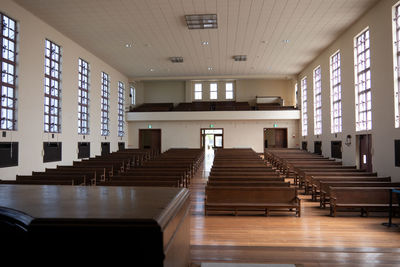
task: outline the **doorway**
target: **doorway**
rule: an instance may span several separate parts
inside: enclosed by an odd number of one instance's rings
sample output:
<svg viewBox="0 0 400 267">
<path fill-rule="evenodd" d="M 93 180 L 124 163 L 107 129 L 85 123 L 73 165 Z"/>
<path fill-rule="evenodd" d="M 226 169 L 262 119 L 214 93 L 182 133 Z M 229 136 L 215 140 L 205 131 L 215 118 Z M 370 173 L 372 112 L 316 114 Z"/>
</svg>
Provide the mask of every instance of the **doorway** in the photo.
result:
<svg viewBox="0 0 400 267">
<path fill-rule="evenodd" d="M 359 160 L 359 165 L 360 169 L 370 172 L 372 172 L 372 136 L 373 135 L 370 134 L 366 135 L 358 135 L 357 138 L 358 146 L 359 154 L 358 152 Z"/>
<path fill-rule="evenodd" d="M 201 128 L 200 139 L 200 147 L 205 150 L 205 171 L 210 171 L 214 158 L 214 150 L 220 148 L 224 148 L 223 128 Z"/>
<path fill-rule="evenodd" d="M 269 148 L 287 148 L 287 128 L 264 128 L 264 149 Z"/>
<path fill-rule="evenodd" d="M 139 148 L 142 149 L 149 149 L 159 152 L 157 153 L 161 153 L 161 129 L 139 129 Z"/>
</svg>

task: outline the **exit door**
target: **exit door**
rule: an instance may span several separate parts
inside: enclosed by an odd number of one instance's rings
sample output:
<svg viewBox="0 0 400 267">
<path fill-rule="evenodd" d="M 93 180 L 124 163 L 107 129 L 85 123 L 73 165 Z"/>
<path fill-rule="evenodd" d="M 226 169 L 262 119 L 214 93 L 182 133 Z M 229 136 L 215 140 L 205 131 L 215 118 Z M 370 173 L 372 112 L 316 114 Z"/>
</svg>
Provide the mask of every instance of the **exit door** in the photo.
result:
<svg viewBox="0 0 400 267">
<path fill-rule="evenodd" d="M 370 134 L 366 135 L 360 135 L 358 136 L 359 148 L 359 163 L 360 169 L 365 170 L 369 172 L 372 172 L 372 136 L 373 135 Z"/>
<path fill-rule="evenodd" d="M 200 139 L 201 144 L 201 148 L 211 149 L 212 148 L 223 148 L 223 129 L 211 128 L 202 128 L 201 131 L 201 141 Z"/>
</svg>

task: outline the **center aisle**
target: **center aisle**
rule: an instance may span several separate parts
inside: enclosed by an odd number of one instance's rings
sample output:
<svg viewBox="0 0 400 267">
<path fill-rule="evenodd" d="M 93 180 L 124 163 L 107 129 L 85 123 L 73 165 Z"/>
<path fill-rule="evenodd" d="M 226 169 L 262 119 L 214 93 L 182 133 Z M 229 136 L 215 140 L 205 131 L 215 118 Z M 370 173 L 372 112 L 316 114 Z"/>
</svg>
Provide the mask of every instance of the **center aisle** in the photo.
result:
<svg viewBox="0 0 400 267">
<path fill-rule="evenodd" d="M 320 209 L 318 202 L 312 202 L 309 196 L 299 195 L 302 200 L 302 217 L 280 215 L 267 217 L 261 216 L 204 216 L 204 204 L 205 188 L 212 160 L 205 155 L 205 160 L 193 178 L 190 186 L 191 194 L 191 251 L 193 266 L 198 266 L 202 262 L 234 262 L 255 263 L 300 264 L 304 266 L 382 266 L 397 266 L 400 261 L 400 231 L 396 228 L 386 228 L 380 224 L 386 221 L 386 217 L 373 217 L 365 218 L 350 216 L 332 217 L 328 216 L 326 210 Z"/>
</svg>

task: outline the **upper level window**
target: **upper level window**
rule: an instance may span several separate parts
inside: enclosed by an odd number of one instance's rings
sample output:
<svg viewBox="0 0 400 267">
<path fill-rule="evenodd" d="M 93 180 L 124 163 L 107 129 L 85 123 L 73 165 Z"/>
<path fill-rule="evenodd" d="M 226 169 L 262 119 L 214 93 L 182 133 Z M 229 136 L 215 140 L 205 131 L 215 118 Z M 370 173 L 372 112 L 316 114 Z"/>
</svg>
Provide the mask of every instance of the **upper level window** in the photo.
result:
<svg viewBox="0 0 400 267">
<path fill-rule="evenodd" d="M 120 137 L 124 136 L 124 110 L 125 96 L 124 94 L 125 90 L 125 86 L 123 82 L 118 82 L 118 136 Z"/>
<path fill-rule="evenodd" d="M 78 62 L 78 76 L 79 80 L 78 89 L 78 134 L 89 134 L 89 77 L 89 63 L 79 57 Z"/>
<path fill-rule="evenodd" d="M 298 107 L 298 85 L 296 82 L 295 87 L 295 107 Z"/>
<path fill-rule="evenodd" d="M 17 36 L 16 21 L 5 15 L 0 12 L 0 19 L 1 23 L 0 28 L 0 43 L 2 48 L 0 56 L 0 67 L 1 75 L 0 86 L 1 90 L 0 101 L 1 101 L 0 108 L 0 129 L 7 130 L 16 130 L 16 53 L 16 42 Z"/>
<path fill-rule="evenodd" d="M 321 135 L 322 133 L 322 99 L 321 94 L 322 96 L 321 89 L 321 68 L 319 65 L 314 71 L 313 79 L 314 83 L 314 134 L 317 135 Z"/>
<path fill-rule="evenodd" d="M 372 118 L 371 87 L 370 57 L 370 42 L 369 29 L 367 29 L 354 38 L 354 48 L 355 70 L 355 93 L 356 115 L 356 131 L 367 130 L 372 129 Z"/>
<path fill-rule="evenodd" d="M 131 105 L 136 105 L 136 90 L 132 85 L 130 88 L 130 95 L 131 101 Z"/>
<path fill-rule="evenodd" d="M 308 124 L 307 105 L 307 77 L 304 77 L 301 81 L 301 101 L 302 105 L 301 109 L 302 115 L 302 136 L 307 136 L 308 132 Z"/>
<path fill-rule="evenodd" d="M 337 133 L 342 132 L 342 114 L 341 91 L 341 66 L 340 53 L 339 51 L 330 57 L 330 92 L 331 114 L 331 133 Z"/>
<path fill-rule="evenodd" d="M 102 72 L 101 77 L 101 135 L 104 136 L 108 136 L 110 131 L 109 130 L 109 104 L 110 84 L 109 76 L 106 72 Z"/>
<path fill-rule="evenodd" d="M 217 83 L 211 83 L 210 86 L 210 99 L 216 99 L 218 98 L 218 94 Z"/>
<path fill-rule="evenodd" d="M 59 133 L 61 132 L 61 102 L 60 104 L 61 96 L 61 85 L 60 87 L 61 79 L 61 47 L 53 42 L 46 39 L 45 42 L 45 79 L 44 92 L 44 132 Z"/>
<path fill-rule="evenodd" d="M 395 58 L 394 62 L 395 70 L 394 72 L 396 81 L 394 86 L 395 92 L 394 90 L 395 110 L 395 127 L 398 128 L 400 127 L 400 4 L 394 7 L 394 17 L 393 21 L 394 39 L 395 40 L 394 45 L 394 58 Z"/>
<path fill-rule="evenodd" d="M 195 83 L 194 99 L 197 100 L 201 100 L 202 98 L 202 84 L 200 83 Z"/>
<path fill-rule="evenodd" d="M 227 83 L 225 84 L 226 88 L 226 99 L 233 99 L 233 83 Z"/>
</svg>

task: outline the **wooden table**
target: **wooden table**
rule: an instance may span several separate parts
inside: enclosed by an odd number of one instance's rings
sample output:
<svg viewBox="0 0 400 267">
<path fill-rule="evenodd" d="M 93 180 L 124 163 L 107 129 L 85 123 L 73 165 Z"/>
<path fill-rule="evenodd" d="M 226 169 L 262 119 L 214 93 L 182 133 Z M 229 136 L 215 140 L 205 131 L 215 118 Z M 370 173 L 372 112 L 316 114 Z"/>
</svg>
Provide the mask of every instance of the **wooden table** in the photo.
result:
<svg viewBox="0 0 400 267">
<path fill-rule="evenodd" d="M 30 185 L 0 185 L 0 232 L 3 244 L 7 242 L 18 243 L 18 247 L 9 246 L 23 255 L 26 251 L 31 255 L 38 252 L 42 255 L 60 256 L 64 258 L 69 255 L 75 259 L 90 259 L 91 263 L 99 263 L 109 260 L 131 263 L 144 263 L 149 266 L 187 266 L 190 262 L 190 209 L 189 190 L 182 188 L 137 187 L 102 187 Z"/>
</svg>

